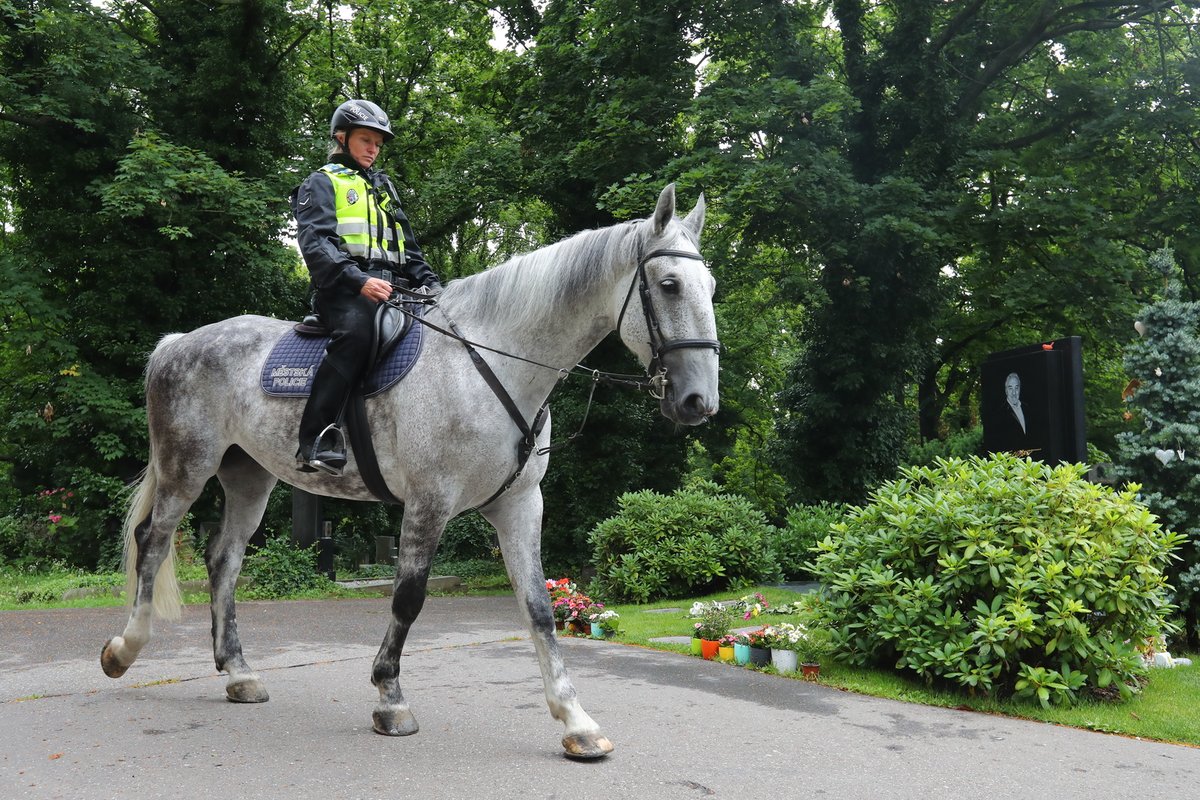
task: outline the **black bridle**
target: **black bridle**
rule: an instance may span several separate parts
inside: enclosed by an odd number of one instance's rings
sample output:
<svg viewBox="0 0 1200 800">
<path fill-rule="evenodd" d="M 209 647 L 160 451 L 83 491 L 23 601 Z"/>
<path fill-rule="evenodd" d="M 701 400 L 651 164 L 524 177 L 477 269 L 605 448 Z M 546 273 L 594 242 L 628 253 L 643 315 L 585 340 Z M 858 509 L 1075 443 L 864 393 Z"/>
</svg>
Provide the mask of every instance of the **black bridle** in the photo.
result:
<svg viewBox="0 0 1200 800">
<path fill-rule="evenodd" d="M 719 354 L 721 350 L 720 341 L 713 339 L 682 339 L 668 340 L 663 337 L 659 320 L 654 308 L 645 266 L 650 260 L 661 257 L 673 257 L 704 261 L 703 255 L 689 251 L 670 249 L 656 249 L 640 257 L 635 273 L 618 318 L 616 330 L 619 336 L 625 314 L 633 294 L 635 284 L 638 289 L 647 327 L 651 357 L 647 366 L 648 390 L 651 396 L 659 400 L 664 399 L 668 380 L 668 373 L 662 362 L 663 355 L 674 350 L 692 348 L 710 348 Z"/>
</svg>

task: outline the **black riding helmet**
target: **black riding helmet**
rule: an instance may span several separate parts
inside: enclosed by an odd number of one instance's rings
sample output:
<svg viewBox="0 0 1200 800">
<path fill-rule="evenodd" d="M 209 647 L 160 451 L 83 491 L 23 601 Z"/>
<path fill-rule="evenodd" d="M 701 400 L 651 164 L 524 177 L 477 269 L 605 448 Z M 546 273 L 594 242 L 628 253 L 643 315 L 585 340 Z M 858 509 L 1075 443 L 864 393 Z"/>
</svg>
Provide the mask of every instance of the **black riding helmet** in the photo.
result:
<svg viewBox="0 0 1200 800">
<path fill-rule="evenodd" d="M 339 130 L 349 131 L 354 128 L 365 128 L 378 131 L 383 135 L 385 143 L 394 137 L 387 114 L 375 103 L 361 99 L 353 99 L 343 103 L 335 110 L 330 122 L 330 137 L 336 139 L 335 133 Z"/>
</svg>

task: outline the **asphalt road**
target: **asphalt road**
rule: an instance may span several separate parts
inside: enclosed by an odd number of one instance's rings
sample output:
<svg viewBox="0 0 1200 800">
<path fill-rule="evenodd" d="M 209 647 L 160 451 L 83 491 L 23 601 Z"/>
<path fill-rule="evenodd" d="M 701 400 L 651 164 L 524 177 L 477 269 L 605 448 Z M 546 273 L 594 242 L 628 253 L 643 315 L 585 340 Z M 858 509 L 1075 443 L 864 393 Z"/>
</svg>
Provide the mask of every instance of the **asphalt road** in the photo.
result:
<svg viewBox="0 0 1200 800">
<path fill-rule="evenodd" d="M 414 737 L 390 738 L 372 733 L 369 715 L 378 695 L 369 682 L 369 669 L 389 614 L 387 599 L 240 603 L 239 628 L 248 659 L 268 684 L 270 703 L 235 705 L 224 700 L 224 679 L 213 670 L 207 607 L 187 607 L 181 624 L 161 623 L 139 661 L 119 680 L 107 679 L 98 667 L 100 646 L 124 627 L 123 608 L 0 613 L 0 799 L 165 800 L 268 798 L 339 800 L 419 798 L 793 798 L 1054 798 L 1200 798 L 1200 750 L 996 717 L 857 696 L 817 685 L 617 643 L 564 639 L 564 654 L 582 702 L 617 747 L 603 762 L 577 763 L 561 757 L 561 725 L 549 717 L 533 650 L 511 598 L 431 598 L 413 629 L 402 663 L 402 685 L 422 728 Z"/>
</svg>

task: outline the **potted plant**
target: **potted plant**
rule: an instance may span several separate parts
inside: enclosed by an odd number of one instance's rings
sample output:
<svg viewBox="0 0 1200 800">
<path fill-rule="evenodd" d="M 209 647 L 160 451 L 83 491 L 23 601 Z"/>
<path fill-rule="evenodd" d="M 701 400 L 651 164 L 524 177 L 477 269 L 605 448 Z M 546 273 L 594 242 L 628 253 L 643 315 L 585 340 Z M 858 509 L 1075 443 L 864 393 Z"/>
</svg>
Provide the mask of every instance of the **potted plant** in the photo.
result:
<svg viewBox="0 0 1200 800">
<path fill-rule="evenodd" d="M 546 579 L 546 588 L 550 596 L 556 630 L 563 630 L 570 615 L 571 609 L 569 602 L 570 598 L 576 593 L 576 586 L 569 578 Z"/>
<path fill-rule="evenodd" d="M 800 626 L 789 623 L 782 623 L 770 628 L 771 663 L 780 674 L 790 674 L 796 672 L 799 663 L 798 654 L 798 648 L 804 637 L 804 629 Z"/>
<path fill-rule="evenodd" d="M 771 658 L 769 637 L 767 632 L 769 628 L 765 626 L 756 631 L 752 631 L 746 634 L 749 645 L 749 666 L 762 667 L 770 663 Z"/>
<path fill-rule="evenodd" d="M 619 629 L 619 613 L 613 610 L 603 610 L 598 613 L 594 614 L 590 617 L 592 634 L 595 638 L 610 638 L 616 635 Z"/>
<path fill-rule="evenodd" d="M 588 609 L 594 605 L 590 597 L 581 593 L 576 592 L 567 601 L 568 610 L 567 627 L 570 634 L 586 636 L 590 633 L 590 623 L 587 617 Z"/>
<path fill-rule="evenodd" d="M 730 612 L 723 608 L 714 604 L 706 607 L 701 611 L 699 621 L 695 623 L 696 634 L 701 640 L 701 655 L 706 659 L 713 659 L 718 652 L 720 638 L 728 634 L 732 621 Z"/>
<path fill-rule="evenodd" d="M 586 634 L 596 638 L 601 638 L 600 630 L 596 622 L 597 619 L 604 610 L 604 604 L 592 601 L 581 613 L 581 620 L 584 624 Z"/>
<path fill-rule="evenodd" d="M 820 659 L 828 655 L 832 650 L 831 636 L 828 630 L 821 628 L 810 628 L 805 629 L 803 637 L 796 647 L 797 656 L 799 661 L 802 674 L 806 680 L 815 681 L 819 679 L 820 667 Z"/>
<path fill-rule="evenodd" d="M 718 656 L 721 661 L 729 663 L 733 662 L 735 657 L 734 653 L 735 635 L 726 633 L 718 641 Z"/>
<path fill-rule="evenodd" d="M 745 666 L 749 663 L 751 650 L 751 634 L 747 632 L 744 632 L 735 634 L 733 647 L 734 655 L 734 662 L 740 666 Z"/>
</svg>

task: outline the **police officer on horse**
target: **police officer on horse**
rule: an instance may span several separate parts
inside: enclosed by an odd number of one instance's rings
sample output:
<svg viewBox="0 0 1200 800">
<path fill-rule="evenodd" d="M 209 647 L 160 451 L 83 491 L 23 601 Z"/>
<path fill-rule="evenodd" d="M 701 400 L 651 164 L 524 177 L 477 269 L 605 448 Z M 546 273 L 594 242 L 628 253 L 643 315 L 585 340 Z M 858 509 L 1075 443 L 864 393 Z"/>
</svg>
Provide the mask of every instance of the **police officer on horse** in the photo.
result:
<svg viewBox="0 0 1200 800">
<path fill-rule="evenodd" d="M 344 439 L 338 424 L 349 395 L 367 369 L 376 308 L 390 297 L 397 286 L 436 293 L 441 287 L 437 277 L 425 261 L 391 180 L 380 170 L 371 170 L 384 144 L 394 138 L 389 119 L 377 104 L 356 98 L 339 105 L 330 121 L 330 162 L 314 172 L 290 194 L 291 207 L 298 224 L 298 245 L 311 276 L 315 309 L 332 332 L 325 357 L 317 371 L 300 424 L 297 469 L 309 472 L 319 470 L 339 477 L 346 462 Z"/>
</svg>

